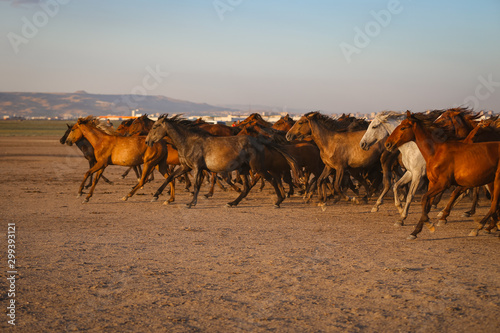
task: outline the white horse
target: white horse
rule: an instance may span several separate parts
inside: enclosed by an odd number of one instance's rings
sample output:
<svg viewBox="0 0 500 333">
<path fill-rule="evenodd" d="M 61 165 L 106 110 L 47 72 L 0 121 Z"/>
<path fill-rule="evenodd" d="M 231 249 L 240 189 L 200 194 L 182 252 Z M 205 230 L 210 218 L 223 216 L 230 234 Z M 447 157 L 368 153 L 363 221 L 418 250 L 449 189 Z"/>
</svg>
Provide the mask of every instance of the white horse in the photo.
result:
<svg viewBox="0 0 500 333">
<path fill-rule="evenodd" d="M 408 215 L 408 210 L 414 196 L 421 182 L 426 175 L 426 163 L 422 155 L 415 142 L 411 141 L 398 148 L 400 151 L 403 165 L 407 171 L 393 186 L 394 193 L 395 205 L 400 213 L 401 217 L 394 225 L 403 225 Z M 369 150 L 372 145 L 379 141 L 385 140 L 401 122 L 406 118 L 406 114 L 390 111 L 385 111 L 378 114 L 370 124 L 366 132 L 360 142 L 360 146 L 365 150 Z M 405 205 L 402 207 L 399 197 L 398 192 L 399 187 L 408 183 L 411 182 Z M 378 199 L 375 205 L 372 209 L 372 212 L 377 212 L 383 201 L 384 192 Z"/>
</svg>

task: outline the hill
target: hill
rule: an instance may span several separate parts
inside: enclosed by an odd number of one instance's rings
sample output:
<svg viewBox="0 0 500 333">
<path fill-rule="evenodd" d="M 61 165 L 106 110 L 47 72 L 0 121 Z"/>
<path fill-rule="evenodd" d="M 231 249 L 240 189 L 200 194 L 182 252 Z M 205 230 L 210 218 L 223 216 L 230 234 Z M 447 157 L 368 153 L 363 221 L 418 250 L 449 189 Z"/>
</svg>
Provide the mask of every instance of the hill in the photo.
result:
<svg viewBox="0 0 500 333">
<path fill-rule="evenodd" d="M 204 103 L 197 103 L 169 98 L 164 96 L 147 96 L 126 94 L 122 95 L 100 94 L 91 94 L 84 91 L 79 91 L 72 93 L 44 93 L 22 92 L 0 92 L 0 115 L 24 117 L 46 117 L 75 118 L 92 114 L 96 116 L 107 115 L 129 116 L 132 109 L 139 109 L 141 113 L 156 114 L 156 113 L 210 115 L 224 115 L 238 110 L 230 108 L 215 106 Z"/>
</svg>

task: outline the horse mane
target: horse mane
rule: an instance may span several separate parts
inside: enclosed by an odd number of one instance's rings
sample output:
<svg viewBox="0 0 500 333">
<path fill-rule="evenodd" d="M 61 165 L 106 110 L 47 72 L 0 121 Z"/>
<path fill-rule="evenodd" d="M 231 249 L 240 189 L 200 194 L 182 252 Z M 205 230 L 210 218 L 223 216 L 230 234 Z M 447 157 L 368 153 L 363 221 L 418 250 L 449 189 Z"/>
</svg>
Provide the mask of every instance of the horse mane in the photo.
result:
<svg viewBox="0 0 500 333">
<path fill-rule="evenodd" d="M 313 111 L 303 115 L 310 119 L 314 119 L 322 124 L 326 128 L 332 131 L 339 132 L 352 132 L 367 129 L 369 124 L 366 120 L 354 117 L 348 116 L 343 115 L 341 120 L 332 118 L 326 115 L 321 114 L 319 111 Z"/>
<path fill-rule="evenodd" d="M 130 126 L 133 122 L 134 120 L 135 122 L 135 118 L 132 118 L 125 120 L 121 122 L 121 125 L 126 126 Z"/>
<path fill-rule="evenodd" d="M 159 120 L 161 119 L 162 121 L 178 125 L 187 130 L 190 132 L 198 134 L 202 136 L 210 137 L 214 135 L 203 129 L 198 126 L 200 124 L 197 124 L 193 121 L 184 118 L 183 119 L 181 114 L 172 116 L 173 117 L 168 118 L 168 114 L 163 114 L 157 119 Z"/>
<path fill-rule="evenodd" d="M 88 117 L 78 119 L 77 124 L 85 124 L 95 128 L 105 133 L 106 134 L 116 136 L 123 136 L 123 135 L 117 132 L 110 126 L 108 126 L 102 123 L 97 117 L 91 115 L 87 116 Z"/>
<path fill-rule="evenodd" d="M 442 138 L 446 139 L 442 141 L 451 140 L 457 140 L 454 127 L 450 124 L 444 124 L 436 123 L 435 120 L 439 118 L 446 110 L 434 110 L 427 113 L 412 113 L 409 119 L 417 122 L 422 125 L 435 136 L 437 135 Z"/>
<path fill-rule="evenodd" d="M 386 122 L 390 120 L 398 120 L 401 118 L 406 116 L 405 113 L 401 112 L 391 111 L 383 111 L 379 113 L 375 116 L 382 122 Z"/>
</svg>

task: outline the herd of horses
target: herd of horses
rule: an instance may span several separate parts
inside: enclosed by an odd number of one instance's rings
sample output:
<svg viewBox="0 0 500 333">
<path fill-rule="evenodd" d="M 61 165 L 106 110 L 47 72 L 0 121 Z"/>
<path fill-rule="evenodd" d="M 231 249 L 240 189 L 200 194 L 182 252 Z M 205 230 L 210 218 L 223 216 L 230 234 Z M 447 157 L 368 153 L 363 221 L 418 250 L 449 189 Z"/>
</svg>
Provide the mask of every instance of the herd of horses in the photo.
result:
<svg viewBox="0 0 500 333">
<path fill-rule="evenodd" d="M 383 111 L 371 121 L 346 115 L 335 118 L 316 112 L 309 112 L 296 121 L 287 115 L 275 123 L 268 123 L 256 112 L 234 126 L 207 123 L 200 119 L 193 121 L 177 116 L 162 115 L 155 122 L 146 115 L 123 121 L 116 130 L 92 116 L 81 118 L 69 128 L 60 140 L 61 144 L 76 144 L 90 164 L 77 193 L 82 197 L 84 189 L 90 187 L 84 202 L 89 201 L 100 178 L 112 183 L 102 175 L 107 165 L 117 165 L 129 167 L 123 177 L 131 170 L 135 171 L 139 181 L 122 200 L 130 198 L 149 181 L 153 180 L 154 168 L 165 178 L 151 200 L 156 201 L 165 188 L 170 184 L 170 196 L 165 204 L 175 201 L 175 182 L 182 181 L 193 196 L 187 207 L 195 206 L 202 183 L 206 180 L 212 183 L 206 197 L 213 196 L 215 184 L 226 190 L 222 181 L 232 187 L 239 195 L 226 206 L 235 207 L 259 181 L 261 190 L 266 182 L 272 186 L 276 195 L 274 207 L 279 207 L 282 202 L 297 191 L 302 193 L 307 203 L 315 196 L 319 206 L 325 211 L 328 199 L 367 202 L 372 195 L 381 191 L 371 212 L 377 212 L 386 194 L 393 188 L 395 204 L 400 214 L 397 225 L 403 225 L 417 189 L 426 190 L 421 199 L 422 213 L 417 225 L 408 238 L 415 239 L 426 223 L 432 233 L 435 228 L 428 215 L 432 205 L 439 201 L 444 191 L 454 187 L 446 207 L 439 215 L 439 225 L 445 223 L 456 200 L 468 191 L 473 193 L 472 208 L 465 213 L 468 217 L 474 214 L 481 187 L 491 199 L 491 208 L 469 235 L 474 236 L 490 221 L 486 231 L 491 232 L 499 222 L 500 178 L 500 121 L 495 117 L 486 117 L 465 107 L 421 113 Z M 349 189 L 355 196 L 347 196 Z"/>
</svg>

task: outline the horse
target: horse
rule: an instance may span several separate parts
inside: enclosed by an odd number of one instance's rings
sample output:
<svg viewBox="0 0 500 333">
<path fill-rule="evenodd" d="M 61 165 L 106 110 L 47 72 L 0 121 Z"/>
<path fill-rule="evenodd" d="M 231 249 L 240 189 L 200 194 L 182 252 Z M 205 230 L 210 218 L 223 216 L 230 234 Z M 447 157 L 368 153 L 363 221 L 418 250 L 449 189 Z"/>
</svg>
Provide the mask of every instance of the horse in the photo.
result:
<svg viewBox="0 0 500 333">
<path fill-rule="evenodd" d="M 347 130 L 348 125 L 316 112 L 310 112 L 301 117 L 289 131 L 286 136 L 287 140 L 302 139 L 310 136 L 319 148 L 321 157 L 325 165 L 324 169 L 318 180 L 319 187 L 325 178 L 334 170 L 336 172 L 334 186 L 335 190 L 342 198 L 349 200 L 357 200 L 344 195 L 341 184 L 347 171 L 350 174 L 364 186 L 366 190 L 365 201 L 371 194 L 371 189 L 366 181 L 363 177 L 363 172 L 376 170 L 380 165 L 380 158 L 384 150 L 382 143 L 374 143 L 374 149 L 367 151 L 360 148 L 359 143 L 365 131 L 356 131 L 352 132 Z M 390 187 L 390 179 L 388 175 L 384 175 L 384 186 Z M 324 196 L 319 205 L 324 208 L 326 199 Z"/>
<path fill-rule="evenodd" d="M 190 122 L 178 116 L 169 118 L 163 114 L 154 124 L 146 139 L 146 143 L 151 146 L 167 135 L 178 149 L 181 166 L 168 176 L 166 183 L 179 176 L 193 170 L 195 175 L 193 199 L 187 205 L 188 209 L 196 205 L 197 199 L 203 176 L 203 170 L 219 173 L 226 173 L 237 170 L 243 179 L 243 189 L 237 198 L 231 202 L 227 203 L 226 207 L 235 207 L 248 193 L 250 189 L 248 176 L 250 169 L 261 175 L 272 184 L 276 192 L 277 200 L 273 205 L 277 208 L 284 199 L 278 186 L 276 179 L 268 173 L 264 166 L 264 151 L 266 147 L 280 151 L 279 147 L 249 136 L 228 136 L 224 137 L 214 136 L 199 128 Z M 285 153 L 281 152 L 293 167 L 295 175 L 299 173 L 292 157 Z"/>
<path fill-rule="evenodd" d="M 421 118 L 419 114 L 413 114 L 407 110 L 407 116 L 386 140 L 385 147 L 391 151 L 410 141 L 415 141 L 423 156 L 426 161 L 427 175 L 429 182 L 428 190 L 421 198 L 422 214 L 413 232 L 409 235 L 407 239 L 416 239 L 418 234 L 422 231 L 423 225 L 427 223 L 431 232 L 435 231 L 434 225 L 430 223 L 428 214 L 430 210 L 432 198 L 454 185 L 466 188 L 488 185 L 493 189 L 490 209 L 480 222 L 478 227 L 471 232 L 469 236 L 476 236 L 490 217 L 494 220 L 486 230 L 490 231 L 498 220 L 497 210 L 500 197 L 500 143 L 496 142 L 473 143 L 453 142 L 442 141 L 442 136 L 432 132 L 432 123 Z M 454 191 L 451 200 L 455 200 L 456 191 Z"/>
<path fill-rule="evenodd" d="M 95 165 L 96 161 L 93 148 L 89 141 L 83 137 L 75 142 L 76 145 L 82 152 L 84 156 L 89 162 L 89 168 Z M 67 138 L 71 131 L 72 126 L 66 124 L 68 128 L 64 134 L 59 140 L 61 144 L 66 144 Z M 84 188 L 89 188 L 92 184 L 93 177 L 91 176 L 88 183 Z M 109 180 L 104 176 L 102 175 L 102 179 L 109 184 L 113 184 L 113 182 Z"/>
<path fill-rule="evenodd" d="M 395 204 L 400 214 L 400 219 L 394 224 L 398 226 L 404 225 L 404 221 L 407 217 L 409 208 L 415 194 L 426 174 L 426 163 L 416 143 L 409 142 L 397 148 L 401 152 L 402 163 L 406 170 L 403 176 L 394 184 L 393 188 Z M 360 142 L 361 149 L 369 150 L 372 145 L 378 142 L 385 142 L 386 138 L 390 135 L 406 116 L 405 114 L 391 111 L 385 111 L 376 115 L 374 119 L 370 124 L 368 128 Z M 402 207 L 398 192 L 399 188 L 410 182 L 410 186 L 404 207 Z M 372 213 L 378 211 L 380 206 L 383 202 L 383 195 L 383 191 L 372 209 Z"/>
<path fill-rule="evenodd" d="M 252 114 L 238 124 L 236 127 L 242 128 L 248 124 L 255 122 L 264 127 L 272 127 L 273 124 L 264 120 L 260 114 L 256 113 L 252 113 Z"/>
<path fill-rule="evenodd" d="M 88 202 L 103 172 L 108 165 L 136 166 L 144 163 L 143 172 L 138 183 L 122 200 L 126 201 L 130 197 L 140 188 L 144 185 L 147 177 L 154 167 L 157 166 L 161 174 L 165 175 L 167 171 L 166 157 L 168 150 L 166 143 L 163 141 L 150 146 L 146 145 L 144 136 L 136 136 L 126 137 L 108 134 L 93 124 L 94 117 L 89 116 L 85 118 L 79 118 L 77 122 L 71 129 L 66 141 L 70 145 L 84 137 L 88 140 L 94 149 L 94 153 L 96 158 L 96 163 L 86 173 L 78 191 L 78 197 L 82 196 L 82 192 L 85 182 L 90 175 L 96 173 L 92 186 L 84 202 Z"/>
<path fill-rule="evenodd" d="M 202 118 L 199 118 L 193 123 L 196 124 L 201 128 L 213 135 L 220 136 L 229 136 L 238 134 L 239 130 L 240 129 L 236 127 L 232 127 L 222 124 L 213 124 L 205 122 Z"/>
<path fill-rule="evenodd" d="M 261 136 L 265 137 L 282 146 L 288 153 L 294 157 L 297 162 L 299 167 L 303 173 L 301 179 L 305 186 L 304 200 L 309 201 L 311 196 L 317 185 L 317 180 L 324 168 L 324 164 L 321 159 L 318 147 L 313 143 L 304 141 L 292 142 L 288 142 L 285 137 L 286 133 L 276 129 L 267 127 L 261 127 L 255 120 L 254 123 L 248 124 L 242 129 L 238 135 L 248 135 L 256 137 Z M 288 178 L 284 180 L 290 185 L 289 196 L 293 194 L 293 185 Z M 309 179 L 312 174 L 313 178 Z"/>
<path fill-rule="evenodd" d="M 285 114 L 287 115 L 283 116 L 276 122 L 272 125 L 272 128 L 278 130 L 286 132 L 288 132 L 295 123 L 295 121 L 288 115 L 290 114 Z"/>
<path fill-rule="evenodd" d="M 447 129 L 449 135 L 451 130 L 452 137 L 447 139 L 462 140 L 466 138 L 470 132 L 477 126 L 478 120 L 482 115 L 474 112 L 474 111 L 468 108 L 462 107 L 458 107 L 445 110 L 443 110 L 444 112 L 434 121 L 437 126 Z"/>
</svg>

